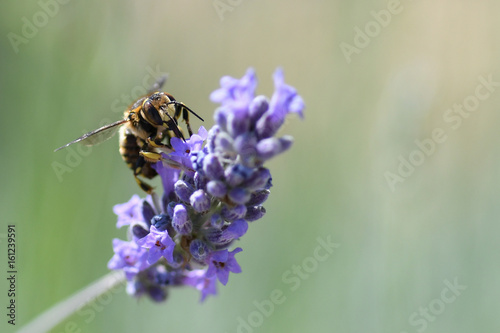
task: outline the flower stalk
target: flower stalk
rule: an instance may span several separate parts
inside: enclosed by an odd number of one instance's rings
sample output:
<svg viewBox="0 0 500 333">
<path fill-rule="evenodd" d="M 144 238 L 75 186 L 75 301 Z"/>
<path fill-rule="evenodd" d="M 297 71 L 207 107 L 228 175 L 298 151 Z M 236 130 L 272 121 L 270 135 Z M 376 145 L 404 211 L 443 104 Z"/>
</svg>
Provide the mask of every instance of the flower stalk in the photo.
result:
<svg viewBox="0 0 500 333">
<path fill-rule="evenodd" d="M 126 280 L 122 272 L 116 272 L 114 271 L 109 273 L 93 283 L 62 301 L 56 304 L 44 312 L 20 329 L 17 333 L 42 333 L 50 331 L 69 317 L 87 305 L 91 303 L 103 295 L 110 292 L 115 288 L 123 284 Z"/>
</svg>

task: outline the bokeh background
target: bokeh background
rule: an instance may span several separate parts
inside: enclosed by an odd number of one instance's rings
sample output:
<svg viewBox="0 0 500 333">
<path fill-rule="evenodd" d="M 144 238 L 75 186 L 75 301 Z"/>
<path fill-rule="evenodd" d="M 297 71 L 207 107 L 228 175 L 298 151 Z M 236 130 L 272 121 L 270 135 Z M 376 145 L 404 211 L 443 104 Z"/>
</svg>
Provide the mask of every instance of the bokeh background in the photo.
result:
<svg viewBox="0 0 500 333">
<path fill-rule="evenodd" d="M 473 1 L 283 1 L 65 1 L 44 0 L 27 2 L 3 1 L 0 12 L 1 176 L 1 272 L 6 272 L 6 224 L 16 224 L 18 273 L 17 326 L 13 329 L 2 314 L 1 332 L 14 331 L 44 310 L 107 273 L 106 263 L 112 255 L 111 239 L 125 236 L 125 230 L 116 230 L 112 207 L 140 192 L 117 150 L 117 137 L 91 150 L 52 152 L 56 148 L 105 122 L 120 119 L 123 107 L 152 83 L 151 73 L 170 73 L 165 89 L 205 117 L 204 127 L 211 127 L 214 104 L 207 99 L 223 75 L 241 77 L 249 66 L 255 68 L 259 79 L 258 93 L 269 95 L 274 91 L 271 76 L 276 67 L 283 66 L 287 82 L 296 87 L 307 103 L 305 119 L 290 118 L 281 133 L 295 136 L 293 149 L 269 163 L 274 183 L 265 218 L 251 225 L 248 234 L 238 243 L 245 251 L 237 256 L 244 273 L 230 276 L 228 286 L 219 288 L 219 295 L 200 305 L 198 291 L 188 289 L 173 290 L 164 305 L 130 298 L 122 290 L 94 304 L 89 313 L 73 315 L 53 332 L 384 332 L 496 332 L 500 330 L 500 265 L 499 216 L 500 166 L 499 132 L 500 78 L 500 3 L 492 0 Z M 322 262 L 313 258 L 319 237 L 339 244 Z M 284 301 L 265 311 L 254 304 L 268 301 L 274 289 L 283 292 Z M 7 286 L 3 277 L 0 284 L 2 308 L 7 305 Z M 435 130 L 441 131 L 441 143 L 429 143 Z M 472 111 L 454 112 L 465 102 Z M 427 143 L 427 155 L 416 142 Z M 481 77 L 494 83 L 484 86 Z M 193 118 L 195 128 L 202 124 Z"/>
</svg>

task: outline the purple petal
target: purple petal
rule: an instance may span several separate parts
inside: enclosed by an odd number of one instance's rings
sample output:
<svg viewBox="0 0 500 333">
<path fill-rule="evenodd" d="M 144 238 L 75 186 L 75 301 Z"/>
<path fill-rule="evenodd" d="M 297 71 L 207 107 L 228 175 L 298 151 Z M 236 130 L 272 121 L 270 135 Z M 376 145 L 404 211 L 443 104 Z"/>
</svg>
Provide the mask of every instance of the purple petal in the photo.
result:
<svg viewBox="0 0 500 333">
<path fill-rule="evenodd" d="M 151 248 L 148 253 L 148 258 L 147 260 L 150 265 L 152 265 L 156 263 L 162 256 L 162 253 L 158 250 L 154 248 Z"/>
<path fill-rule="evenodd" d="M 216 289 L 217 284 L 215 276 L 211 277 L 207 277 L 205 270 L 194 270 L 186 273 L 186 275 L 183 279 L 183 284 L 192 286 L 201 291 L 201 297 L 200 302 L 203 302 L 208 295 L 217 295 L 217 287 Z"/>
<path fill-rule="evenodd" d="M 203 282 L 203 285 L 201 289 L 201 297 L 200 302 L 204 302 L 205 298 L 209 295 L 216 295 L 217 293 L 217 280 L 214 278 L 205 278 Z"/>
<path fill-rule="evenodd" d="M 274 135 L 284 122 L 285 116 L 291 112 L 298 113 L 302 118 L 303 116 L 304 103 L 302 99 L 297 93 L 296 89 L 284 83 L 284 75 L 282 69 L 278 68 L 273 75 L 275 89 L 269 105 L 269 108 L 258 121 L 256 127 L 257 132 L 261 138 L 267 138 Z"/>
<path fill-rule="evenodd" d="M 226 262 L 228 257 L 228 250 L 226 249 L 224 250 L 218 251 L 213 253 L 211 258 L 213 261 L 222 262 Z"/>
<path fill-rule="evenodd" d="M 231 224 L 225 231 L 226 233 L 230 233 L 231 234 L 233 238 L 239 238 L 241 237 L 247 232 L 248 228 L 248 223 L 243 219 L 238 219 L 231 223 Z M 236 252 L 237 253 L 241 251 Z"/>
<path fill-rule="evenodd" d="M 176 154 L 177 153 L 182 153 L 186 151 L 187 145 L 183 140 L 177 137 L 173 137 L 170 139 L 170 143 Z"/>
<path fill-rule="evenodd" d="M 227 266 L 231 272 L 236 273 L 241 273 L 241 268 L 234 257 L 236 254 L 242 252 L 242 249 L 238 247 L 229 253 L 229 257 L 227 262 Z"/>
<path fill-rule="evenodd" d="M 250 68 L 241 79 L 237 79 L 227 76 L 223 77 L 220 81 L 221 88 L 214 91 L 210 96 L 211 101 L 225 105 L 234 111 L 241 111 L 248 112 L 248 107 L 251 101 L 253 100 L 257 82 L 254 70 Z"/>
<path fill-rule="evenodd" d="M 227 270 L 222 270 L 222 269 L 217 271 L 217 277 L 221 284 L 226 285 L 228 281 L 229 275 L 229 271 Z"/>
<path fill-rule="evenodd" d="M 160 176 L 161 177 L 164 191 L 164 194 L 168 195 L 174 191 L 174 185 L 178 178 L 179 178 L 180 170 L 165 166 L 162 161 L 158 161 L 157 163 L 153 164 L 152 165 L 152 166 L 157 172 Z"/>
<path fill-rule="evenodd" d="M 118 220 L 116 225 L 118 229 L 123 226 L 131 224 L 133 222 L 139 221 L 143 221 L 142 210 L 142 199 L 136 194 L 131 197 L 131 199 L 127 202 L 122 204 L 118 204 L 113 207 L 113 212 L 118 216 Z"/>
<path fill-rule="evenodd" d="M 208 135 L 208 131 L 206 130 L 204 126 L 200 126 L 199 131 L 198 129 L 198 134 L 204 142 L 207 139 Z"/>
</svg>

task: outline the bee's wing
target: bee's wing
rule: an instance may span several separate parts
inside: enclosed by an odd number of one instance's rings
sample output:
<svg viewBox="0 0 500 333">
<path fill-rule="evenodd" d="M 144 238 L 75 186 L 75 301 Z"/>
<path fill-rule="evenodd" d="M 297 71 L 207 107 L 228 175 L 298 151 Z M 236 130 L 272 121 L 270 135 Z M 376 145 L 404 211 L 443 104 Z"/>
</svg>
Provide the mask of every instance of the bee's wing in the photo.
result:
<svg viewBox="0 0 500 333">
<path fill-rule="evenodd" d="M 63 146 L 54 150 L 56 151 L 60 150 L 69 146 L 75 143 L 80 143 L 84 145 L 89 146 L 95 145 L 105 141 L 112 137 L 118 130 L 120 126 L 129 121 L 127 119 L 121 120 L 104 126 L 100 128 L 85 134 L 79 138 L 72 141 Z"/>
</svg>

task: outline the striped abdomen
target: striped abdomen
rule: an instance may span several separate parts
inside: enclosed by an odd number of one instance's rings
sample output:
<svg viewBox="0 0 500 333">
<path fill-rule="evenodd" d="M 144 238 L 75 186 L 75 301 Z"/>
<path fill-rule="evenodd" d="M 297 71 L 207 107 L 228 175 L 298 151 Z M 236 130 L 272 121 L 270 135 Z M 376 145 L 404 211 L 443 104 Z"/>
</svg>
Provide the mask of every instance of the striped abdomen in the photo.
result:
<svg viewBox="0 0 500 333">
<path fill-rule="evenodd" d="M 128 130 L 124 125 L 120 130 L 120 153 L 127 166 L 135 172 L 137 166 L 137 162 L 140 156 L 141 147 L 138 144 L 138 140 L 141 140 Z M 157 172 L 152 168 L 150 162 L 146 162 L 142 168 L 140 175 L 150 179 L 156 176 Z"/>
</svg>

